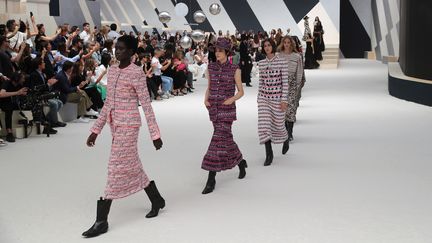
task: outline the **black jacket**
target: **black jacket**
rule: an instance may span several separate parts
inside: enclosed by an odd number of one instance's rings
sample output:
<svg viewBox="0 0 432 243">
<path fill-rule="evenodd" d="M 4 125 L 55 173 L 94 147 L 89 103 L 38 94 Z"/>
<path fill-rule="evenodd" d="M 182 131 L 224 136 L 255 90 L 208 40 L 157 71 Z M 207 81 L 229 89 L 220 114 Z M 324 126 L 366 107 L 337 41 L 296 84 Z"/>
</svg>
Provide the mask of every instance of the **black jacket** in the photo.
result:
<svg viewBox="0 0 432 243">
<path fill-rule="evenodd" d="M 58 81 L 53 87 L 54 92 L 55 91 L 59 91 L 60 93 L 60 100 L 64 103 L 62 104 L 66 104 L 67 100 L 67 95 L 70 93 L 78 91 L 76 85 L 75 87 L 71 86 L 71 85 L 67 76 L 65 72 L 63 71 L 59 71 L 61 72 L 57 73 L 56 78 Z"/>
</svg>

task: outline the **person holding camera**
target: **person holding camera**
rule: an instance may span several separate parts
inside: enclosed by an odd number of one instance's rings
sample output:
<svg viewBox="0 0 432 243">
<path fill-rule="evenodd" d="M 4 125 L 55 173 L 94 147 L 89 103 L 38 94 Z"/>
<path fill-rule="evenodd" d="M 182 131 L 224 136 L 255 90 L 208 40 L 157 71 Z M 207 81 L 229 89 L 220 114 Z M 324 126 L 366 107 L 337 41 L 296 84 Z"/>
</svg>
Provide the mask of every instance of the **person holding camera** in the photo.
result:
<svg viewBox="0 0 432 243">
<path fill-rule="evenodd" d="M 53 89 L 53 85 L 59 81 L 57 79 L 53 78 L 48 79 L 44 72 L 45 68 L 45 63 L 42 57 L 37 57 L 32 60 L 33 71 L 30 75 L 30 83 L 29 87 L 32 88 L 45 85 L 47 87 L 43 90 L 49 92 Z M 51 125 L 50 134 L 55 134 L 57 131 L 51 128 L 59 127 L 65 127 L 66 125 L 65 123 L 58 121 L 58 117 L 57 114 L 60 109 L 63 105 L 62 101 L 57 98 L 46 100 L 49 107 L 49 112 L 46 116 L 47 120 Z M 44 129 L 44 133 L 48 133 L 48 130 Z"/>
<path fill-rule="evenodd" d="M 6 141 L 11 142 L 15 142 L 15 138 L 12 132 L 12 115 L 14 110 L 20 110 L 16 101 L 15 101 L 17 96 L 23 96 L 27 95 L 28 88 L 24 87 L 25 77 L 23 73 L 15 72 L 11 75 L 10 80 L 3 82 L 0 91 L 0 108 L 5 114 L 5 123 L 7 132 Z"/>
</svg>

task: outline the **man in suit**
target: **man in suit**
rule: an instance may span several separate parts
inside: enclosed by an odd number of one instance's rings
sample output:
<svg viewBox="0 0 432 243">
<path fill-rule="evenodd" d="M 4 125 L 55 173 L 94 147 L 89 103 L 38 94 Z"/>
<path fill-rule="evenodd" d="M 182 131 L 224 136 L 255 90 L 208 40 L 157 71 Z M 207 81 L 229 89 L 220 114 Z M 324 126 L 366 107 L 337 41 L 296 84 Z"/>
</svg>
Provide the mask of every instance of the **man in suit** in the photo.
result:
<svg viewBox="0 0 432 243">
<path fill-rule="evenodd" d="M 74 103 L 78 104 L 78 118 L 77 122 L 87 123 L 90 121 L 85 117 L 86 115 L 93 116 L 98 115 L 88 111 L 92 105 L 92 102 L 85 92 L 81 90 L 86 84 L 85 80 L 79 86 L 72 86 L 69 81 L 71 76 L 72 72 L 73 63 L 69 61 L 65 61 L 61 72 L 57 73 L 56 78 L 59 81 L 53 86 L 54 90 L 60 92 L 60 99 L 64 105 L 68 102 Z"/>
<path fill-rule="evenodd" d="M 32 60 L 33 71 L 30 75 L 30 88 L 34 89 L 34 87 L 39 86 L 45 86 L 44 91 L 51 91 L 58 80 L 53 78 L 47 79 L 46 75 L 44 72 L 46 63 L 44 61 L 41 57 L 37 57 Z M 60 109 L 63 105 L 62 101 L 56 98 L 52 99 L 49 99 L 47 102 L 50 109 L 49 113 L 46 115 L 47 119 L 50 123 L 52 128 L 59 127 L 65 127 L 66 125 L 65 123 L 58 121 L 58 117 L 57 114 Z M 51 129 L 50 132 L 55 134 L 57 132 L 53 129 Z"/>
</svg>

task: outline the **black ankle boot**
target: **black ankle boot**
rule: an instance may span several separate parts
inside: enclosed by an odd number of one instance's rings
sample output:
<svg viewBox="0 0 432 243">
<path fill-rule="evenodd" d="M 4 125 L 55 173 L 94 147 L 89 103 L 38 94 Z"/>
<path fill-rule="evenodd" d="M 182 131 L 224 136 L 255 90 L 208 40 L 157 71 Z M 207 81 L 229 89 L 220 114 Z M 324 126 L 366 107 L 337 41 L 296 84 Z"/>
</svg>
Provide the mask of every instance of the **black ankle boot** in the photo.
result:
<svg viewBox="0 0 432 243">
<path fill-rule="evenodd" d="M 243 179 L 246 175 L 246 169 L 248 166 L 246 160 L 243 159 L 238 165 L 239 169 L 239 174 L 238 178 L 241 179 Z"/>
<path fill-rule="evenodd" d="M 289 139 L 288 139 L 283 143 L 282 154 L 284 155 L 288 152 L 289 148 Z"/>
<path fill-rule="evenodd" d="M 149 186 L 144 189 L 150 200 L 152 204 L 152 206 L 151 210 L 146 216 L 146 218 L 152 218 L 157 216 L 159 212 L 159 210 L 164 208 L 165 206 L 165 201 L 159 193 L 154 181 L 151 181 L 149 185 Z"/>
<path fill-rule="evenodd" d="M 264 163 L 264 166 L 268 166 L 271 165 L 271 164 L 273 160 L 273 153 L 272 148 L 271 141 L 267 141 L 265 144 L 266 154 L 266 159 Z"/>
<path fill-rule="evenodd" d="M 214 190 L 216 182 L 215 178 L 216 174 L 217 173 L 213 171 L 209 171 L 208 179 L 205 187 L 203 191 L 202 190 L 202 194 L 206 194 L 210 193 Z"/>
<path fill-rule="evenodd" d="M 293 140 L 293 130 L 294 122 L 286 122 L 286 125 L 288 133 L 288 140 L 291 141 Z"/>
<path fill-rule="evenodd" d="M 82 232 L 82 236 L 87 237 L 85 238 L 95 237 L 108 231 L 108 224 L 107 219 L 110 209 L 112 201 L 112 200 L 108 199 L 104 199 L 101 197 L 97 202 L 97 212 L 96 221 L 91 228 L 83 233 Z"/>
</svg>

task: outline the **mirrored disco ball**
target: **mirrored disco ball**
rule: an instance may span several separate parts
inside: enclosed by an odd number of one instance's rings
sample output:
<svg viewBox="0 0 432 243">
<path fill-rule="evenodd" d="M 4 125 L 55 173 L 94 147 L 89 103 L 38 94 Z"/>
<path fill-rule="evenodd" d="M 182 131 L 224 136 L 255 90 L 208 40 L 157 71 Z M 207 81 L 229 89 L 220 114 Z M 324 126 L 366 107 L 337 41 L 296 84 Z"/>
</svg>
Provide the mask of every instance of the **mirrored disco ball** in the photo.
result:
<svg viewBox="0 0 432 243">
<path fill-rule="evenodd" d="M 191 34 L 191 38 L 196 42 L 200 42 L 204 41 L 205 37 L 205 35 L 204 31 L 200 30 L 193 30 Z"/>
<path fill-rule="evenodd" d="M 203 23 L 206 19 L 206 17 L 203 11 L 199 10 L 195 12 L 193 16 L 194 19 L 196 23 Z"/>
<path fill-rule="evenodd" d="M 177 16 L 183 17 L 187 15 L 189 10 L 187 5 L 184 3 L 177 3 L 175 7 L 175 11 Z"/>
<path fill-rule="evenodd" d="M 185 35 L 186 36 L 183 36 L 180 40 L 180 46 L 185 49 L 187 49 L 191 47 L 192 45 L 192 39 L 189 37 Z"/>
<path fill-rule="evenodd" d="M 211 4 L 209 8 L 209 12 L 214 15 L 218 15 L 221 11 L 221 8 L 219 4 L 216 3 L 212 3 L 214 4 Z"/>
<path fill-rule="evenodd" d="M 165 24 L 169 22 L 171 20 L 171 16 L 169 12 L 164 11 L 159 13 L 159 18 L 160 22 Z"/>
</svg>

